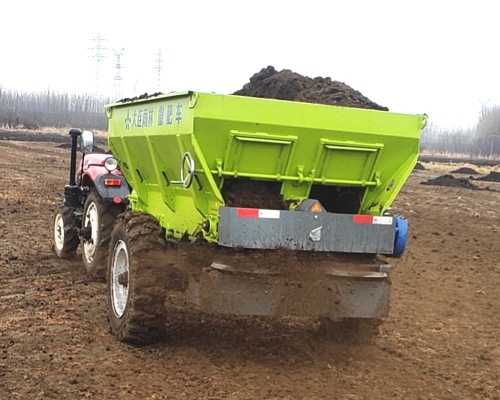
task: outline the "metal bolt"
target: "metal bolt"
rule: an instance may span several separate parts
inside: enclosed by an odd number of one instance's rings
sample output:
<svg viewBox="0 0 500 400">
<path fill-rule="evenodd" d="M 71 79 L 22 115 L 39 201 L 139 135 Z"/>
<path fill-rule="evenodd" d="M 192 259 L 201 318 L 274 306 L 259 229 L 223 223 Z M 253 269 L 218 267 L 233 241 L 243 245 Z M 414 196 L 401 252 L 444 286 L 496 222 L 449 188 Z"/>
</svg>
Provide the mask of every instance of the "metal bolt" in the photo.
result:
<svg viewBox="0 0 500 400">
<path fill-rule="evenodd" d="M 210 223 L 207 219 L 207 221 L 204 221 L 201 225 L 203 229 L 207 232 L 209 232 L 210 228 Z"/>
</svg>

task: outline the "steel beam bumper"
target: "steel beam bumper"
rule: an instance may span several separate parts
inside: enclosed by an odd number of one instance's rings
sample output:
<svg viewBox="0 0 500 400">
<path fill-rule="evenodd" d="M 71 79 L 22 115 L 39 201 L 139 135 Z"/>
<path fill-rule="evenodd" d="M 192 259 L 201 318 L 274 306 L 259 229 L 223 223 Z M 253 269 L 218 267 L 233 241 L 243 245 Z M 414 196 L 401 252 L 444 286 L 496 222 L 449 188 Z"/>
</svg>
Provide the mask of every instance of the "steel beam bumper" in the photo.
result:
<svg viewBox="0 0 500 400">
<path fill-rule="evenodd" d="M 239 247 L 251 249 L 274 249 L 281 248 L 297 250 L 373 254 L 394 254 L 396 231 L 396 217 L 343 214 L 320 212 L 320 213 L 297 211 L 267 210 L 226 207 L 221 207 L 218 228 L 219 235 L 218 244 L 227 247 Z"/>
</svg>

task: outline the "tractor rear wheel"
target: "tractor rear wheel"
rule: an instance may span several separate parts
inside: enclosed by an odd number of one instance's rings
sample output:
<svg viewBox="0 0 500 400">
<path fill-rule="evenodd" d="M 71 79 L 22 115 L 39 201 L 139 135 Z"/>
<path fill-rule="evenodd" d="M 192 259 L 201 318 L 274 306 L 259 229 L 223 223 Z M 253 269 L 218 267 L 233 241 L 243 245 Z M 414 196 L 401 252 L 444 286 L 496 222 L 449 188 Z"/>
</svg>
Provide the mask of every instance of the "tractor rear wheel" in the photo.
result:
<svg viewBox="0 0 500 400">
<path fill-rule="evenodd" d="M 53 244 L 54 250 L 57 256 L 63 259 L 68 259 L 74 257 L 76 254 L 79 243 L 78 231 L 74 229 L 76 226 L 74 222 L 75 217 L 73 209 L 62 204 L 61 204 L 54 214 L 53 221 Z"/>
<path fill-rule="evenodd" d="M 122 205 L 104 201 L 96 190 L 93 188 L 87 197 L 84 208 L 82 224 L 83 233 L 82 250 L 83 263 L 88 275 L 95 278 L 105 278 L 107 261 L 109 252 L 109 245 L 114 223 L 119 214 L 124 210 Z"/>
<path fill-rule="evenodd" d="M 167 292 L 167 278 L 166 247 L 161 228 L 156 219 L 148 214 L 136 212 L 126 212 L 118 217 L 111 238 L 107 277 L 108 316 L 111 332 L 121 341 L 137 344 L 146 344 L 157 340 L 162 337 L 165 324 L 165 303 Z"/>
</svg>

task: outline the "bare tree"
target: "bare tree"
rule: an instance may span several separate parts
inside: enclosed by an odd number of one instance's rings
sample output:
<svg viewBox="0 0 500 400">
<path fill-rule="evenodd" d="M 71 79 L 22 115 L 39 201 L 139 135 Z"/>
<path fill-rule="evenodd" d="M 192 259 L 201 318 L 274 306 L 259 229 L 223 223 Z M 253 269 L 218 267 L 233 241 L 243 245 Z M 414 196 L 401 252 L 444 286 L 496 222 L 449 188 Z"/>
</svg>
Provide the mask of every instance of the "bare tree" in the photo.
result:
<svg viewBox="0 0 500 400">
<path fill-rule="evenodd" d="M 500 155 L 500 106 L 483 106 L 482 109 L 480 118 L 476 128 L 476 141 L 481 155 L 486 156 Z"/>
</svg>

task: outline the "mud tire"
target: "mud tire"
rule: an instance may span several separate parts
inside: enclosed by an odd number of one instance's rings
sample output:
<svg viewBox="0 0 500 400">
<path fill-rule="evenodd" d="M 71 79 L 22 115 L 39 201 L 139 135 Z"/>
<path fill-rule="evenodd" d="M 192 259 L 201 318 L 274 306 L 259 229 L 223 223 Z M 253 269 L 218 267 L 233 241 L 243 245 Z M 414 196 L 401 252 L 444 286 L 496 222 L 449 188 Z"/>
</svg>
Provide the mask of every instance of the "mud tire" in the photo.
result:
<svg viewBox="0 0 500 400">
<path fill-rule="evenodd" d="M 155 342 L 163 338 L 165 323 L 165 304 L 168 280 L 165 259 L 167 249 L 163 237 L 163 233 L 156 219 L 148 214 L 136 212 L 126 212 L 118 217 L 111 237 L 107 276 L 107 288 L 108 316 L 111 333 L 121 341 L 140 345 Z M 123 250 L 127 255 L 128 269 L 126 281 L 128 290 L 126 301 L 115 307 L 115 300 L 116 282 L 120 282 L 120 278 L 116 278 L 117 267 L 120 255 L 123 256 Z"/>
<path fill-rule="evenodd" d="M 77 226 L 73 209 L 62 204 L 54 212 L 52 223 L 53 233 L 52 237 L 53 243 L 53 248 L 57 256 L 62 259 L 69 259 L 75 257 L 80 241 L 79 241 Z M 59 239 L 59 246 L 58 244 L 56 223 L 62 220 L 63 226 L 63 230 Z"/>
<path fill-rule="evenodd" d="M 94 253 L 90 257 L 86 255 L 85 240 L 82 241 L 82 260 L 87 273 L 91 278 L 104 279 L 106 275 L 107 262 L 109 253 L 109 245 L 114 224 L 117 218 L 124 210 L 123 205 L 110 202 L 104 202 L 97 190 L 92 189 L 86 199 L 82 219 L 82 229 L 84 229 L 88 211 L 91 207 L 96 210 L 97 218 L 98 222 L 97 237 Z"/>
</svg>

